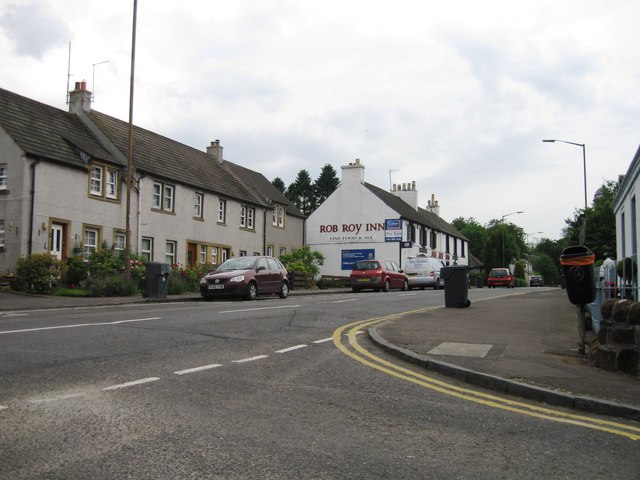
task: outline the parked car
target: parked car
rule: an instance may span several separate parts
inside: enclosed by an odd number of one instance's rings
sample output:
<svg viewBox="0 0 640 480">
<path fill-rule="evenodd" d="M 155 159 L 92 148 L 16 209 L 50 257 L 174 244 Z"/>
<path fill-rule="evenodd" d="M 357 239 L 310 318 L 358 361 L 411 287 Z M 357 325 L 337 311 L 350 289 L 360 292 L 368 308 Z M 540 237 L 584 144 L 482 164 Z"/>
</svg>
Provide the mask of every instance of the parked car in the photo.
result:
<svg viewBox="0 0 640 480">
<path fill-rule="evenodd" d="M 287 298 L 289 294 L 289 283 L 287 270 L 278 259 L 267 256 L 244 256 L 228 259 L 213 271 L 204 276 L 200 281 L 200 293 L 206 300 L 218 297 L 241 297 L 253 301 L 258 295 L 269 294 L 277 294 L 282 298 Z"/>
<path fill-rule="evenodd" d="M 531 275 L 530 278 L 530 282 L 529 280 L 530 287 L 538 286 L 543 287 L 544 285 L 544 280 L 542 276 L 538 275 Z"/>
<path fill-rule="evenodd" d="M 490 271 L 487 281 L 488 288 L 494 288 L 500 286 L 504 286 L 508 288 L 515 288 L 515 279 L 508 268 L 495 268 Z"/>
<path fill-rule="evenodd" d="M 358 292 L 365 289 L 370 289 L 387 292 L 391 289 L 400 289 L 404 291 L 408 290 L 408 279 L 406 275 L 395 262 L 387 260 L 364 260 L 355 262 L 353 269 L 350 276 L 351 287 L 353 292 Z"/>
<path fill-rule="evenodd" d="M 437 258 L 422 256 L 408 258 L 404 265 L 404 271 L 408 278 L 409 286 L 409 290 L 416 288 L 424 289 L 427 287 L 431 287 L 436 290 L 444 286 L 444 280 L 440 278 L 440 274 L 441 268 L 445 266 L 443 262 Z"/>
</svg>

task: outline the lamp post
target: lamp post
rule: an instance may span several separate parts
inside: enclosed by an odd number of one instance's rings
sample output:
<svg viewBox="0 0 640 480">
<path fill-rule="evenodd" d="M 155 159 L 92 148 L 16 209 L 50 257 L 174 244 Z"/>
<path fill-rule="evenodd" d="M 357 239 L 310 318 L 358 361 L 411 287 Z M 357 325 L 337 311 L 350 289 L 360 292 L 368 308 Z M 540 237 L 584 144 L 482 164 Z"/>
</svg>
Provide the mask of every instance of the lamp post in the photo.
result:
<svg viewBox="0 0 640 480">
<path fill-rule="evenodd" d="M 522 211 L 515 211 L 517 212 L 512 212 L 504 215 L 503 214 L 501 218 L 502 228 L 502 265 L 505 266 L 505 234 L 504 219 L 509 216 L 511 215 L 525 213 Z"/>
<path fill-rule="evenodd" d="M 583 170 L 584 192 L 584 212 L 580 220 L 581 225 L 580 230 L 580 244 L 583 245 L 585 244 L 586 236 L 586 211 L 588 206 L 587 201 L 587 184 L 586 161 L 586 148 L 584 143 L 579 143 L 556 139 L 544 139 L 541 141 L 550 143 L 559 142 L 577 146 L 581 147 L 583 152 Z"/>
<path fill-rule="evenodd" d="M 529 243 L 528 238 L 529 236 L 544 233 L 541 231 L 537 232 L 527 233 L 525 233 L 526 238 L 526 242 L 527 244 Z"/>
</svg>

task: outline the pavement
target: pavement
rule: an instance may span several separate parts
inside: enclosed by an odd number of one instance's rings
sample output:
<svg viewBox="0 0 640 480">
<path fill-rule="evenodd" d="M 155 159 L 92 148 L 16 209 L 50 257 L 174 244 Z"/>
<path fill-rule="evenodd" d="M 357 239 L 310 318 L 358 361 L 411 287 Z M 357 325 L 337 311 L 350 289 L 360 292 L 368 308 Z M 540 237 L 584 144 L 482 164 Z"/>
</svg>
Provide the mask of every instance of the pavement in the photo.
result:
<svg viewBox="0 0 640 480">
<path fill-rule="evenodd" d="M 369 336 L 374 343 L 403 360 L 420 366 L 431 372 L 449 376 L 466 383 L 505 394 L 578 410 L 640 421 L 640 378 L 603 370 L 590 363 L 589 357 L 578 353 L 577 309 L 568 301 L 565 290 L 557 288 L 539 288 L 534 292 L 473 301 L 468 308 L 436 308 L 391 319 L 369 329 Z M 146 299 L 141 296 L 85 298 L 59 297 L 21 294 L 0 290 L 0 326 L 3 315 L 13 311 L 154 302 L 201 301 L 200 294 L 169 295 L 166 299 Z M 328 289 L 292 290 L 291 295 L 350 293 L 350 289 Z M 589 340 L 594 333 L 587 331 L 587 353 Z"/>
</svg>

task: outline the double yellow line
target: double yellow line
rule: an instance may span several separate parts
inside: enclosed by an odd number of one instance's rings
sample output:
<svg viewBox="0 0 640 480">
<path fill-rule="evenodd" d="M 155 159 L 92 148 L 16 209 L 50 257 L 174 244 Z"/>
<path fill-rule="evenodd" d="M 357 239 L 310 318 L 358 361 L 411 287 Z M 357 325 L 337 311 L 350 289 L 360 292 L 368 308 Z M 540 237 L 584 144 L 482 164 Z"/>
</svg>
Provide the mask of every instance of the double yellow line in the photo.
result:
<svg viewBox="0 0 640 480">
<path fill-rule="evenodd" d="M 625 437 L 632 440 L 640 440 L 640 427 L 633 426 L 587 416 L 579 415 L 511 400 L 474 390 L 457 386 L 402 367 L 381 358 L 364 349 L 357 341 L 357 333 L 382 322 L 410 314 L 421 313 L 441 307 L 428 307 L 412 311 L 364 320 L 345 325 L 335 330 L 332 336 L 334 343 L 338 349 L 346 355 L 367 366 L 392 376 L 441 393 L 486 406 L 546 420 L 588 428 Z M 346 346 L 343 342 L 343 338 L 346 334 Z"/>
</svg>

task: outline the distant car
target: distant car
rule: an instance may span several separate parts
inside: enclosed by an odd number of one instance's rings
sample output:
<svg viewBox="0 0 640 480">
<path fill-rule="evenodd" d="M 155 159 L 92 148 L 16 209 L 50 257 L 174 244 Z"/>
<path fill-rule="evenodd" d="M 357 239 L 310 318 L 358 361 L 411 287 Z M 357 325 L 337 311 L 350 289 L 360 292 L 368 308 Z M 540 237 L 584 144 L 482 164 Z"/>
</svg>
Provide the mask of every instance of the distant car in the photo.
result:
<svg viewBox="0 0 640 480">
<path fill-rule="evenodd" d="M 408 290 L 408 278 L 395 262 L 387 260 L 365 260 L 355 262 L 353 269 L 350 276 L 351 287 L 353 292 L 358 292 L 365 289 L 371 289 L 375 291 L 382 291 L 387 292 L 391 289 L 399 289 L 404 291 Z"/>
<path fill-rule="evenodd" d="M 515 288 L 515 279 L 508 268 L 495 268 L 490 271 L 487 281 L 488 288 L 494 288 L 500 286 L 504 286 L 508 288 Z"/>
<path fill-rule="evenodd" d="M 409 286 L 409 290 L 416 288 L 424 289 L 427 287 L 431 287 L 436 290 L 444 286 L 444 282 L 440 276 L 441 269 L 445 264 L 437 258 L 422 256 L 408 258 L 404 264 L 404 271 L 408 278 Z"/>
<path fill-rule="evenodd" d="M 267 256 L 243 256 L 229 259 L 223 263 L 216 269 L 200 279 L 200 292 L 203 298 L 208 299 L 219 297 L 241 297 L 253 301 L 258 295 L 271 294 L 277 294 L 282 298 L 287 298 L 289 294 L 289 283 L 287 270 L 278 259 Z"/>
<path fill-rule="evenodd" d="M 542 276 L 538 275 L 532 275 L 531 274 L 529 284 L 530 282 L 530 287 L 538 286 L 543 288 L 544 284 L 544 280 Z"/>
</svg>

